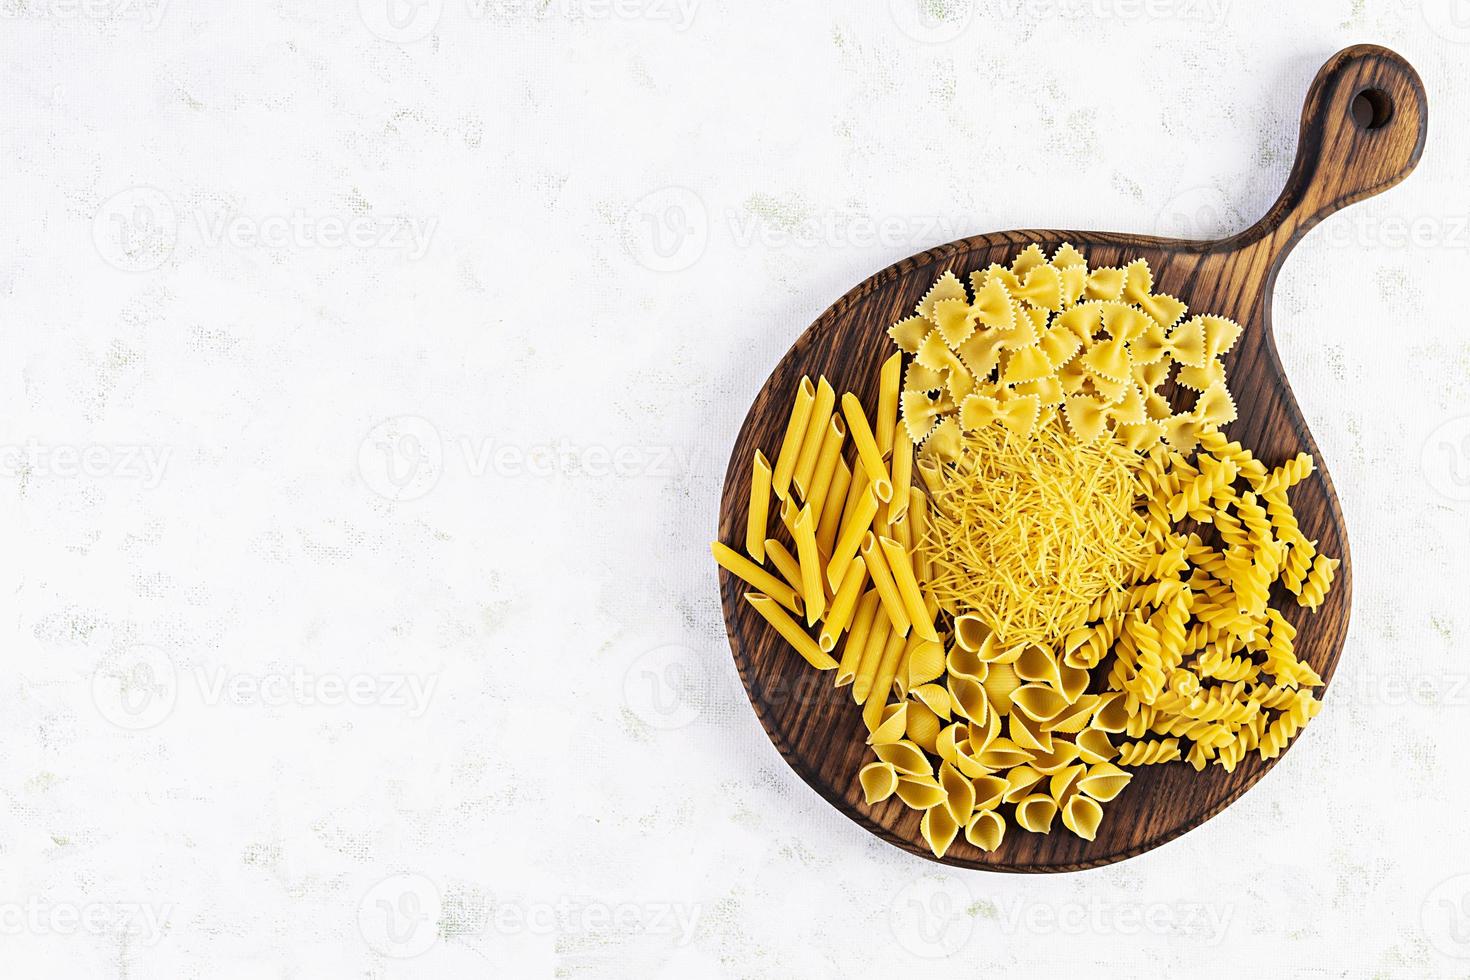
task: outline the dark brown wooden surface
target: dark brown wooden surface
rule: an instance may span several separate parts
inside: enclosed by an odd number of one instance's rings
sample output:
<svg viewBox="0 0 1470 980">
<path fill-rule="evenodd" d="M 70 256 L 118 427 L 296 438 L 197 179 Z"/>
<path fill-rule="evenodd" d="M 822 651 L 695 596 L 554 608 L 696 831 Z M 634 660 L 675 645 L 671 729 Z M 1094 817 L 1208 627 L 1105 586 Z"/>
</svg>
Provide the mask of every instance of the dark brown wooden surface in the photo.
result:
<svg viewBox="0 0 1470 980">
<path fill-rule="evenodd" d="M 816 320 L 783 357 L 752 406 L 732 452 L 721 505 L 719 539 L 741 548 L 753 451 L 760 448 L 774 461 L 799 378 L 825 374 L 838 393 L 853 391 L 870 407 L 876 404 L 879 366 L 893 349 L 884 329 L 905 315 L 946 268 L 964 274 L 994 262 L 1007 263 L 1024 244 L 1038 241 L 1048 252 L 1067 241 L 1084 250 L 1091 266 L 1121 265 L 1142 256 L 1154 271 L 1155 290 L 1179 297 L 1194 311 L 1230 316 L 1246 328 L 1225 364 L 1241 417 L 1225 431 L 1272 466 L 1303 450 L 1316 456 L 1317 472 L 1291 494 L 1302 529 L 1324 553 L 1342 558 L 1334 588 L 1315 615 L 1301 608 L 1278 585 L 1272 599 L 1298 629 L 1297 652 L 1330 682 L 1348 626 L 1352 581 L 1346 533 L 1327 467 L 1290 391 L 1271 334 L 1271 295 L 1278 268 L 1296 241 L 1317 222 L 1339 208 L 1388 188 L 1406 176 L 1418 161 L 1426 134 L 1427 102 L 1420 79 L 1400 56 L 1381 47 L 1361 45 L 1339 52 L 1321 69 L 1306 98 L 1296 160 L 1283 193 L 1263 219 L 1240 235 L 1222 241 L 1196 242 L 1082 231 L 1018 230 L 977 236 L 915 255 L 883 270 L 848 292 Z M 721 571 L 723 607 L 734 658 L 756 713 L 777 748 L 800 776 L 829 802 L 874 834 L 917 855 L 932 857 L 919 832 L 920 814 L 893 799 L 871 808 L 863 800 L 856 773 L 869 756 L 859 710 L 847 689 L 833 690 L 830 673 L 813 672 L 742 599 L 742 583 Z M 944 863 L 1007 872 L 1054 872 L 1091 868 L 1133 856 L 1184 834 L 1229 805 L 1271 768 L 1252 754 L 1231 775 L 1212 765 L 1203 774 L 1182 763 L 1139 768 L 1132 784 L 1109 806 L 1096 841 L 1086 842 L 1059 827 L 1046 837 L 1010 829 L 1000 849 L 987 855 L 958 837 Z"/>
</svg>

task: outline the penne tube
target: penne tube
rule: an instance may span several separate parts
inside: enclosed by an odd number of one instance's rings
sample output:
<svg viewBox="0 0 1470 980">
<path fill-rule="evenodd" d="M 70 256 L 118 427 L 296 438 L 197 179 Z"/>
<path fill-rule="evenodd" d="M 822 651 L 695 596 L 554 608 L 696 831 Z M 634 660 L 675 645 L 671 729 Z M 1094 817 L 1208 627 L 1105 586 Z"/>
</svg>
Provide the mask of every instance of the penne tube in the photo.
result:
<svg viewBox="0 0 1470 980">
<path fill-rule="evenodd" d="M 809 377 L 803 376 L 799 385 L 797 394 L 773 471 L 773 490 L 782 501 L 787 499 L 791 481 L 811 413 L 816 391 Z"/>
<path fill-rule="evenodd" d="M 870 487 L 863 496 L 856 511 L 844 524 L 838 534 L 827 570 L 829 584 L 835 579 L 839 582 L 853 556 L 857 553 L 878 511 L 880 501 Z M 858 480 L 859 474 L 854 471 L 853 480 Z"/>
<path fill-rule="evenodd" d="M 915 576 L 921 582 L 927 583 L 933 579 L 932 564 L 928 557 L 928 550 L 923 543 L 928 530 L 928 501 L 922 491 L 913 486 L 910 490 L 910 504 L 907 517 L 911 537 L 910 548 L 913 559 Z"/>
<path fill-rule="evenodd" d="M 840 456 L 837 461 L 818 524 L 817 536 L 819 548 L 831 555 L 840 528 L 846 499 L 850 496 L 852 480 L 852 472 Z"/>
<path fill-rule="evenodd" d="M 912 525 L 906 514 L 901 518 L 888 524 L 886 536 L 898 542 L 903 548 L 906 554 L 911 554 L 913 545 L 912 536 Z"/>
<path fill-rule="evenodd" d="M 800 508 L 796 505 L 794 497 L 789 496 L 783 500 L 779 509 L 779 519 L 794 541 L 795 537 L 794 527 Z"/>
<path fill-rule="evenodd" d="M 835 404 L 835 392 L 824 375 L 819 381 L 814 400 L 793 472 L 792 484 L 805 502 L 809 502 L 815 468 L 828 428 Z"/>
<path fill-rule="evenodd" d="M 931 494 L 939 493 L 943 487 L 943 479 L 940 462 L 932 457 L 927 457 L 917 460 L 916 467 L 925 486 Z"/>
<path fill-rule="evenodd" d="M 862 588 L 866 580 L 866 564 L 860 557 L 849 563 L 841 584 L 830 603 L 819 636 L 819 647 L 829 653 L 835 648 L 837 640 L 850 623 Z"/>
<path fill-rule="evenodd" d="M 782 610 L 779 604 L 769 596 L 758 593 L 746 593 L 745 597 L 750 603 L 804 659 L 819 670 L 835 669 L 838 663 L 821 650 L 815 640 Z"/>
<path fill-rule="evenodd" d="M 802 599 L 796 590 L 782 582 L 768 571 L 722 543 L 713 541 L 711 548 L 713 556 L 719 565 L 735 576 L 781 604 L 794 613 L 802 614 L 804 610 Z"/>
<path fill-rule="evenodd" d="M 894 447 L 896 429 L 901 427 L 898 418 L 900 395 L 902 360 L 902 352 L 896 352 L 884 362 L 880 371 L 878 408 L 876 417 L 875 440 L 880 452 L 889 453 Z"/>
<path fill-rule="evenodd" d="M 826 501 L 834 475 L 836 465 L 840 460 L 841 450 L 846 437 L 846 428 L 840 415 L 832 414 L 828 423 L 812 477 L 808 501 L 818 519 L 818 528 L 825 511 Z"/>
<path fill-rule="evenodd" d="M 859 704 L 863 704 L 871 690 L 876 673 L 889 637 L 892 633 L 891 624 L 885 609 L 880 600 L 877 605 L 865 645 L 858 659 L 858 664 L 852 687 L 853 700 Z M 876 595 L 875 589 L 872 594 Z"/>
<path fill-rule="evenodd" d="M 882 454 L 876 444 L 870 425 L 856 396 L 849 392 L 844 394 L 842 401 L 843 410 L 848 422 L 849 433 L 857 449 L 862 466 L 873 485 L 879 500 L 886 503 L 892 498 L 892 487 Z"/>
<path fill-rule="evenodd" d="M 867 564 L 867 570 L 872 579 L 896 633 L 901 636 L 907 636 L 912 625 L 909 615 L 886 560 L 884 550 L 873 533 L 869 532 L 865 537 L 860 552 Z"/>
<path fill-rule="evenodd" d="M 888 521 L 895 522 L 902 519 L 910 504 L 910 491 L 912 484 L 912 469 L 914 458 L 913 446 L 909 439 L 906 428 L 900 428 L 893 437 L 891 471 L 892 497 L 888 504 Z"/>
<path fill-rule="evenodd" d="M 933 616 L 927 613 L 924 596 L 914 575 L 911 557 L 902 545 L 890 538 L 881 538 L 880 542 L 889 571 L 910 622 L 919 636 L 926 640 L 937 641 L 939 637 L 933 625 Z M 808 608 L 811 600 L 807 597 Z"/>
<path fill-rule="evenodd" d="M 811 626 L 821 618 L 826 607 L 826 592 L 822 584 L 823 568 L 815 537 L 815 522 L 810 503 L 804 504 L 793 526 L 793 532 L 801 574 L 803 600 L 805 605 L 807 625 Z"/>
<path fill-rule="evenodd" d="M 764 544 L 766 537 L 769 513 L 769 501 L 771 493 L 771 467 L 763 454 L 758 449 L 753 456 L 751 489 L 747 516 L 746 539 L 746 551 L 759 565 L 765 562 Z"/>
<path fill-rule="evenodd" d="M 799 562 L 783 544 L 776 539 L 768 538 L 765 542 L 765 549 L 772 563 L 785 581 L 795 591 L 799 591 L 802 581 Z"/>
<path fill-rule="evenodd" d="M 889 638 L 877 668 L 869 695 L 864 704 L 862 717 L 870 733 L 881 723 L 883 710 L 887 703 L 899 665 L 905 652 L 916 640 L 911 636 L 907 641 L 901 636 L 893 632 Z"/>
<path fill-rule="evenodd" d="M 859 599 L 852 624 L 847 636 L 835 683 L 839 687 L 853 682 L 880 605 L 876 591 L 870 589 Z"/>
</svg>

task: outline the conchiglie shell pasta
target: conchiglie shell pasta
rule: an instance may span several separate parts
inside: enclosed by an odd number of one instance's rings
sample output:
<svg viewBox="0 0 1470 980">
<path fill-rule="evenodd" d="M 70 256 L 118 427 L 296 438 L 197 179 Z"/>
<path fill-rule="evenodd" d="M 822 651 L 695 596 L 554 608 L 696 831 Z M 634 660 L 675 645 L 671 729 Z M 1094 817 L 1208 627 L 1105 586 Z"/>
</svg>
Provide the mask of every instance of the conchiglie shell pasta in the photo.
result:
<svg viewBox="0 0 1470 980">
<path fill-rule="evenodd" d="M 953 819 L 945 806 L 934 806 L 926 811 L 921 821 L 921 833 L 930 846 L 931 850 L 937 858 L 942 858 L 953 842 L 959 831 L 959 826 Z"/>
<path fill-rule="evenodd" d="M 1090 841 L 1095 839 L 1103 814 L 1102 807 L 1095 801 L 1078 793 L 1068 799 L 1062 810 L 1063 825 L 1080 837 Z"/>
<path fill-rule="evenodd" d="M 911 742 L 901 741 L 894 743 L 875 745 L 873 750 L 880 760 L 890 763 L 902 776 L 932 776 L 933 772 L 932 764 L 921 750 Z"/>
<path fill-rule="evenodd" d="M 945 763 L 941 766 L 939 778 L 940 783 L 946 794 L 944 805 L 951 817 L 958 826 L 963 826 L 969 819 L 976 803 L 976 790 L 970 779 L 963 775 L 951 764 Z"/>
<path fill-rule="evenodd" d="M 1057 804 L 1050 796 L 1043 794 L 1034 794 L 1019 801 L 1016 805 L 1016 820 L 1018 825 L 1031 832 L 1042 834 L 1049 833 L 1057 812 Z"/>
<path fill-rule="evenodd" d="M 890 764 L 879 761 L 864 766 L 859 772 L 859 780 L 864 793 L 865 802 L 871 806 L 883 802 L 893 795 L 898 786 L 899 776 Z"/>
<path fill-rule="evenodd" d="M 942 803 L 945 797 L 944 791 L 933 776 L 900 776 L 896 790 L 897 796 L 910 808 L 918 810 L 926 810 Z"/>
<path fill-rule="evenodd" d="M 1078 788 L 1089 797 L 1102 802 L 1112 801 L 1133 778 L 1132 774 L 1108 762 L 1100 762 L 1090 767 L 1085 777 L 1079 780 Z"/>
<path fill-rule="evenodd" d="M 996 770 L 1006 769 L 1029 762 L 1033 757 L 1033 753 L 1022 748 L 1008 738 L 998 737 L 989 744 L 984 751 L 977 755 L 977 761 L 987 769 Z"/>
<path fill-rule="evenodd" d="M 908 729 L 908 711 L 909 705 L 906 703 L 886 705 L 883 710 L 881 722 L 869 736 L 868 743 L 872 745 L 889 744 L 896 743 L 903 739 Z"/>
<path fill-rule="evenodd" d="M 906 702 L 907 712 L 907 737 L 926 752 L 937 754 L 937 739 L 941 730 L 941 723 L 938 717 L 927 705 L 920 701 Z"/>
<path fill-rule="evenodd" d="M 967 824 L 965 835 L 968 842 L 985 852 L 991 852 L 1000 846 L 1005 834 L 1005 820 L 997 811 L 990 810 L 975 814 Z"/>
<path fill-rule="evenodd" d="M 1011 695 L 1012 705 L 1036 722 L 1044 722 L 1058 715 L 1069 706 L 1066 698 L 1056 690 L 1046 684 L 1038 683 L 1030 683 L 1017 688 Z"/>
<path fill-rule="evenodd" d="M 1089 728 L 1078 734 L 1076 741 L 1080 761 L 1090 764 L 1107 762 L 1118 755 L 1117 750 L 1112 744 L 1106 732 L 1096 728 Z"/>
</svg>

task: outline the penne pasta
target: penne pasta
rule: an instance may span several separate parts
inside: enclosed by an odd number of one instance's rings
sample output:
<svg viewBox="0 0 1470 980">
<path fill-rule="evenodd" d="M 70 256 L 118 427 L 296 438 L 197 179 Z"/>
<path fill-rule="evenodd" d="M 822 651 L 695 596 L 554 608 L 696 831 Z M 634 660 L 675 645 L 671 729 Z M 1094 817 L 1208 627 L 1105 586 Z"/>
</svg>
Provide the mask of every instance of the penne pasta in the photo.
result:
<svg viewBox="0 0 1470 980">
<path fill-rule="evenodd" d="M 843 395 L 842 405 L 848 424 L 849 433 L 857 449 L 860 461 L 880 501 L 887 503 L 892 497 L 892 487 L 882 454 L 876 444 L 870 425 L 856 396 L 849 392 Z"/>
<path fill-rule="evenodd" d="M 874 679 L 885 648 L 892 633 L 891 624 L 885 609 L 880 600 L 877 605 L 865 645 L 858 660 L 858 664 L 852 687 L 853 700 L 859 704 L 863 704 L 871 692 Z"/>
<path fill-rule="evenodd" d="M 794 613 L 801 615 L 804 611 L 803 602 L 799 593 L 766 570 L 720 542 L 712 542 L 711 551 L 718 565 L 774 600 Z"/>
<path fill-rule="evenodd" d="M 896 521 L 888 523 L 884 531 L 884 535 L 898 542 L 903 548 L 906 554 L 911 554 L 913 549 L 912 526 L 906 515 Z"/>
<path fill-rule="evenodd" d="M 810 417 L 816 391 L 809 377 L 803 376 L 799 385 L 797 394 L 773 471 L 772 489 L 782 501 L 787 499 L 791 481 Z"/>
<path fill-rule="evenodd" d="M 799 562 L 783 544 L 777 539 L 769 538 L 765 542 L 765 549 L 772 563 L 785 581 L 795 591 L 799 591 L 802 585 L 802 581 Z"/>
<path fill-rule="evenodd" d="M 874 517 L 879 510 L 879 500 L 870 487 L 864 494 L 855 513 L 845 522 L 838 535 L 828 566 L 828 580 L 830 584 L 835 579 L 840 582 L 840 577 L 845 573 L 847 565 L 860 548 L 864 537 L 868 533 Z M 857 481 L 859 474 L 855 472 L 852 479 Z"/>
<path fill-rule="evenodd" d="M 875 428 L 875 441 L 880 452 L 889 453 L 894 447 L 896 429 L 901 428 L 898 419 L 902 362 L 902 352 L 895 352 L 883 364 L 880 370 L 878 407 Z"/>
<path fill-rule="evenodd" d="M 819 548 L 830 555 L 833 550 L 838 532 L 841 526 L 845 503 L 850 494 L 853 473 L 840 456 L 837 460 L 818 524 L 817 536 Z"/>
<path fill-rule="evenodd" d="M 813 476 L 817 460 L 820 454 L 835 404 L 835 393 L 825 376 L 820 378 L 793 473 L 792 484 L 805 502 L 809 502 Z"/>
<path fill-rule="evenodd" d="M 817 642 L 783 611 L 780 605 L 771 597 L 758 593 L 746 593 L 745 598 L 777 631 L 796 651 L 814 667 L 820 670 L 836 669 L 838 663 L 819 648 Z"/>
<path fill-rule="evenodd" d="M 914 575 L 911 558 L 903 546 L 890 538 L 881 538 L 880 543 L 897 592 L 912 625 L 923 639 L 934 641 L 939 639 L 933 623 L 933 616 L 925 609 L 925 598 Z M 809 609 L 810 599 L 807 599 Z"/>
<path fill-rule="evenodd" d="M 866 472 L 862 469 L 860 461 L 856 461 L 850 479 L 847 497 L 844 503 L 839 527 L 846 526 L 871 481 L 867 477 Z"/>
<path fill-rule="evenodd" d="M 753 456 L 751 487 L 746 532 L 746 551 L 758 564 L 763 564 L 765 559 L 764 545 L 768 522 L 772 471 L 769 463 L 758 449 Z"/>
<path fill-rule="evenodd" d="M 826 592 L 822 582 L 823 568 L 815 537 L 815 522 L 810 503 L 803 506 L 793 526 L 793 532 L 801 574 L 803 598 L 806 610 L 807 625 L 811 626 L 821 617 L 826 607 Z"/>
<path fill-rule="evenodd" d="M 853 682 L 877 614 L 880 604 L 876 591 L 870 589 L 859 599 L 852 623 L 845 642 L 843 656 L 840 662 L 835 683 L 839 687 Z"/>
<path fill-rule="evenodd" d="M 850 622 L 862 588 L 866 580 L 866 564 L 860 557 L 850 562 L 841 583 L 829 605 L 819 636 L 819 646 L 828 653 L 835 648 L 837 640 Z"/>
<path fill-rule="evenodd" d="M 872 579 L 896 633 L 901 636 L 907 636 L 912 626 L 907 609 L 899 593 L 891 571 L 888 566 L 884 551 L 877 538 L 871 531 L 865 535 L 860 551 L 867 564 L 867 570 Z"/>
<path fill-rule="evenodd" d="M 932 567 L 923 542 L 928 529 L 928 504 L 926 495 L 916 487 L 910 487 L 910 504 L 907 516 L 911 539 L 909 546 L 912 553 L 914 571 L 917 579 L 921 582 L 928 582 L 933 578 Z"/>
<path fill-rule="evenodd" d="M 837 414 L 831 414 L 823 439 L 811 480 L 810 493 L 806 500 L 811 506 L 820 526 L 820 520 L 825 511 L 826 497 L 830 490 L 836 465 L 840 460 L 841 452 L 846 436 L 846 428 L 841 416 Z"/>
<path fill-rule="evenodd" d="M 881 721 L 882 712 L 892 691 L 899 664 L 910 647 L 919 641 L 912 635 L 907 640 L 894 632 L 885 647 L 874 676 L 872 689 L 867 700 L 864 704 L 863 718 L 870 732 L 874 730 Z"/>
<path fill-rule="evenodd" d="M 891 464 L 892 497 L 888 505 L 888 518 L 891 523 L 901 520 L 906 513 L 910 503 L 910 490 L 912 486 L 912 472 L 914 460 L 914 451 L 905 428 L 901 427 L 894 437 Z"/>
</svg>

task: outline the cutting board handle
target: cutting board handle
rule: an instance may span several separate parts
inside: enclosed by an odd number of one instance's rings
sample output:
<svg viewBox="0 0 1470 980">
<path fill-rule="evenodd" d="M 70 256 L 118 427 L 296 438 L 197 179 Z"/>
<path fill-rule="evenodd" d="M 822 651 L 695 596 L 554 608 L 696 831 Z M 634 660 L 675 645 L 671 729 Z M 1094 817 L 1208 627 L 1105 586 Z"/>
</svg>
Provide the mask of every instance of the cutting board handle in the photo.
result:
<svg viewBox="0 0 1470 980">
<path fill-rule="evenodd" d="M 1428 117 L 1426 92 L 1416 71 L 1403 57 L 1384 47 L 1366 44 L 1349 47 L 1335 54 L 1318 72 L 1304 104 L 1296 159 L 1283 192 L 1267 214 L 1251 228 L 1223 244 L 1241 250 L 1261 251 L 1271 264 L 1271 275 L 1297 241 L 1322 219 L 1348 205 L 1395 185 L 1415 168 L 1424 147 Z"/>
</svg>

